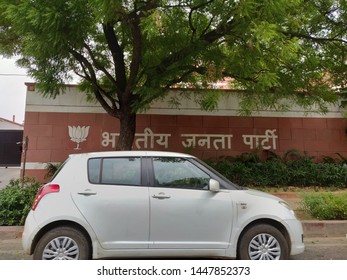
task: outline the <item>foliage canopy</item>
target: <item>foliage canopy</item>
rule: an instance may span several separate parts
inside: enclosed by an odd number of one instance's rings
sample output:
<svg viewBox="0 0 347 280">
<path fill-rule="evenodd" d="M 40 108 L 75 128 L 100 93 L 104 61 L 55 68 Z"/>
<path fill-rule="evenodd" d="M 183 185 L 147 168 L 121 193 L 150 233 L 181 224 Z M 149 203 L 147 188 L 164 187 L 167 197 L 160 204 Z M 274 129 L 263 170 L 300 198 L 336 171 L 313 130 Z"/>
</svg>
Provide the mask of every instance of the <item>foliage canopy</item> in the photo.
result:
<svg viewBox="0 0 347 280">
<path fill-rule="evenodd" d="M 327 111 L 327 103 L 337 101 L 336 89 L 342 89 L 346 86 L 347 14 L 347 1 L 340 0 L 150 0 L 0 0 L 0 53 L 10 56 L 20 55 L 19 64 L 28 69 L 28 73 L 37 81 L 39 89 L 47 96 L 54 97 L 62 92 L 63 85 L 75 75 L 81 78 L 81 87 L 91 98 L 100 102 L 107 113 L 119 119 L 121 124 L 121 132 L 118 149 L 128 149 L 132 145 L 136 123 L 136 112 L 147 108 L 153 100 L 163 96 L 170 87 L 185 87 L 197 89 L 213 89 L 213 83 L 227 77 L 232 81 L 234 88 L 242 90 L 242 108 L 247 114 L 261 106 L 284 109 L 288 106 L 278 101 L 288 96 L 301 105 L 308 106 L 313 105 L 321 111 Z M 200 95 L 200 103 L 204 109 L 214 109 L 217 92 Z"/>
</svg>

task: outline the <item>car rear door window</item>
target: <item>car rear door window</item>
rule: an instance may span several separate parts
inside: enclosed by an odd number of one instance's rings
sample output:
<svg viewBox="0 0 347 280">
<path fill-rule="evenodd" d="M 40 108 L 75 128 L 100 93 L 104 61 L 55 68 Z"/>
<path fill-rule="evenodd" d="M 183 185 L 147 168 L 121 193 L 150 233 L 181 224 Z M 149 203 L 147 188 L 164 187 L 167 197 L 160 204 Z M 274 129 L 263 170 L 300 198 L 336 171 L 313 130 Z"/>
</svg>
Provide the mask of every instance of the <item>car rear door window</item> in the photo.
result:
<svg viewBox="0 0 347 280">
<path fill-rule="evenodd" d="M 130 158 L 104 158 L 90 159 L 88 163 L 88 169 L 89 179 L 91 183 L 100 184 L 123 185 L 141 185 L 141 158 L 128 157 Z"/>
</svg>

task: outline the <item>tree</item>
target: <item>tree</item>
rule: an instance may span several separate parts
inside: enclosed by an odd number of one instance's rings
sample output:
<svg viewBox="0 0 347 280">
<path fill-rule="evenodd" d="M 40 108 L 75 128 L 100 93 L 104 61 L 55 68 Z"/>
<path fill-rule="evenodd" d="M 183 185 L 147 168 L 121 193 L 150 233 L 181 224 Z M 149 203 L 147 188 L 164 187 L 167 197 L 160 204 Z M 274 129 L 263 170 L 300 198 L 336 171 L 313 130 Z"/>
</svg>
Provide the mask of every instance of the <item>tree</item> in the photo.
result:
<svg viewBox="0 0 347 280">
<path fill-rule="evenodd" d="M 63 85 L 74 74 L 81 78 L 81 87 L 89 97 L 97 100 L 106 112 L 120 121 L 120 134 L 117 149 L 131 149 L 136 127 L 136 113 L 149 107 L 152 101 L 163 96 L 172 87 L 187 87 L 195 89 L 211 89 L 214 82 L 227 77 L 231 79 L 234 88 L 241 90 L 243 111 L 249 113 L 261 106 L 274 106 L 282 109 L 288 106 L 279 102 L 283 98 L 290 98 L 301 105 L 314 106 L 322 111 L 327 111 L 327 102 L 336 102 L 336 90 L 346 85 L 347 5 L 345 0 L 273 0 L 73 0 L 0 0 L 0 53 L 20 56 L 19 64 L 28 69 L 28 73 L 37 81 L 39 90 L 45 95 L 53 98 L 62 92 Z M 204 91 L 198 99 L 204 109 L 215 109 L 217 91 Z"/>
</svg>

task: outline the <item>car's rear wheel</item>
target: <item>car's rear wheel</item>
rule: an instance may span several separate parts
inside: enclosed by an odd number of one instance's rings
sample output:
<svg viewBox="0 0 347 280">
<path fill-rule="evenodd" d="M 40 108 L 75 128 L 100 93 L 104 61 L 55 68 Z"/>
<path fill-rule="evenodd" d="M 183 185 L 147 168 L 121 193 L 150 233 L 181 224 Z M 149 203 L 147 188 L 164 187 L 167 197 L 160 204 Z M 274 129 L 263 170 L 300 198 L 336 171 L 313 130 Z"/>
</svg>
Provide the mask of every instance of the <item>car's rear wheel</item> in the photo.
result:
<svg viewBox="0 0 347 280">
<path fill-rule="evenodd" d="M 271 260 L 288 259 L 289 255 L 289 250 L 287 242 L 285 238 L 281 232 L 276 228 L 270 225 L 266 224 L 259 224 L 253 226 L 246 231 L 241 238 L 239 245 L 239 258 L 247 260 Z"/>
<path fill-rule="evenodd" d="M 38 242 L 34 250 L 33 259 L 38 260 L 81 260 L 90 259 L 91 252 L 88 240 L 83 233 L 76 229 L 71 227 L 64 226 L 53 229 L 44 234 Z"/>
</svg>

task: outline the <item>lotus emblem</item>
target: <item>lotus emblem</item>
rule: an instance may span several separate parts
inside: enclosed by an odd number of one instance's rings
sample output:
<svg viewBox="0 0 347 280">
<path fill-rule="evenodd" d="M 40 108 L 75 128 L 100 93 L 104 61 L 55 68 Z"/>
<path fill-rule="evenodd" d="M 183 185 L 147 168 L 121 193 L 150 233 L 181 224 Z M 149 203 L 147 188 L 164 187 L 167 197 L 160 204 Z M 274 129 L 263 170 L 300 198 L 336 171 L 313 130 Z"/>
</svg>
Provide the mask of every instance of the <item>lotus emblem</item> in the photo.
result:
<svg viewBox="0 0 347 280">
<path fill-rule="evenodd" d="M 89 130 L 90 126 L 76 126 L 78 127 L 72 126 L 68 126 L 70 140 L 78 144 L 77 145 L 74 149 L 76 150 L 80 150 L 80 148 L 79 144 L 84 141 L 86 141 L 87 136 L 88 138 Z"/>
</svg>

